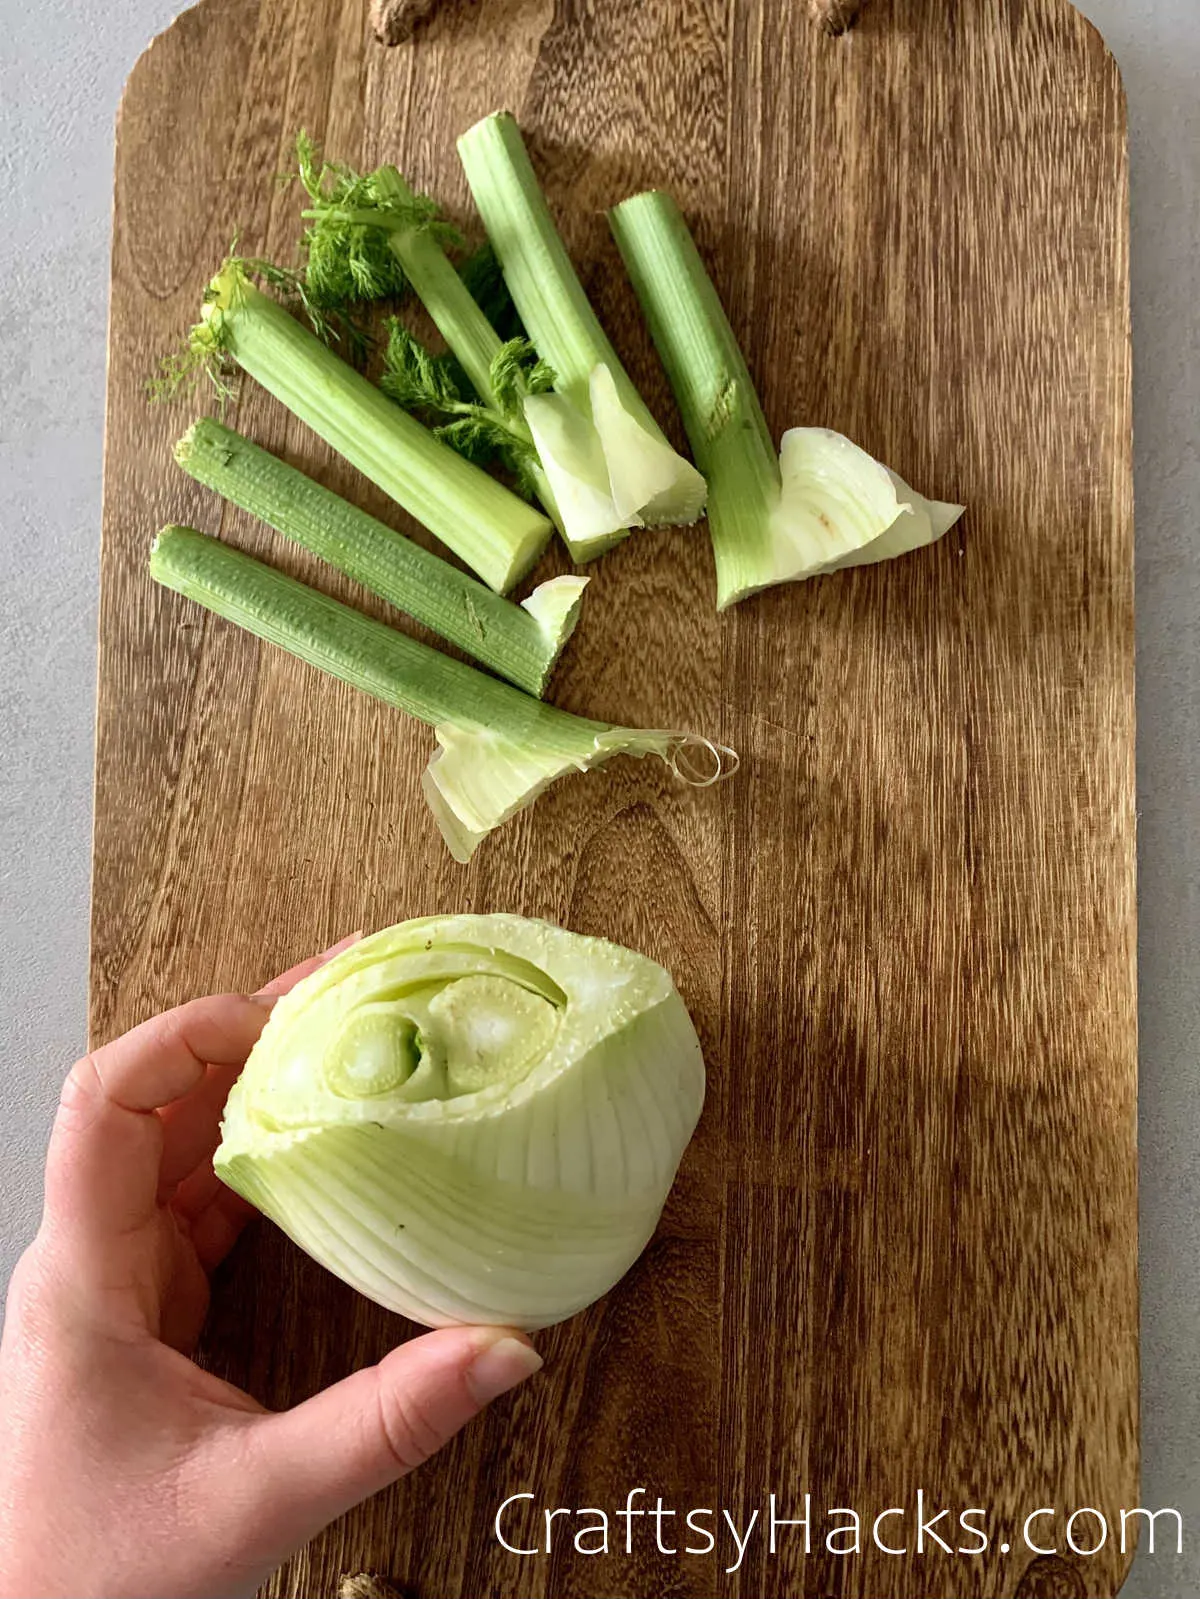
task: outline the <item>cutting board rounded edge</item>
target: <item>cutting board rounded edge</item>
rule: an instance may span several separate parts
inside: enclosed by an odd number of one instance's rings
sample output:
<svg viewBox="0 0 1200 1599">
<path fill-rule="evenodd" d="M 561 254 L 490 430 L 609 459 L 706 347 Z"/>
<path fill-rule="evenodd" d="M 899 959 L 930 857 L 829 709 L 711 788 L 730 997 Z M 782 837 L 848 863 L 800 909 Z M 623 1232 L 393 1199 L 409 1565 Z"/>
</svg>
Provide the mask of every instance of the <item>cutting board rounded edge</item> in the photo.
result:
<svg viewBox="0 0 1200 1599">
<path fill-rule="evenodd" d="M 153 36 L 135 59 L 124 82 L 118 102 L 115 119 L 116 137 L 119 146 L 122 122 L 130 102 L 142 86 L 142 79 L 158 64 L 166 44 L 193 22 L 199 22 L 201 13 L 221 11 L 243 13 L 250 12 L 257 13 L 260 8 L 260 0 L 194 0 L 193 4 L 185 7 L 162 29 Z"/>
<path fill-rule="evenodd" d="M 118 135 L 127 100 L 137 91 L 142 74 L 151 69 L 160 50 L 167 40 L 201 12 L 219 10 L 259 10 L 261 0 L 194 0 L 193 4 L 180 11 L 165 28 L 154 35 L 135 60 L 127 76 L 120 95 L 116 116 Z M 1099 26 L 1072 0 L 1035 0 L 1037 5 L 1047 16 L 1054 13 L 1075 18 L 1085 33 L 1093 39 L 1115 79 L 1123 125 L 1127 119 L 1127 95 L 1120 63 Z M 830 40 L 831 48 L 845 48 L 848 42 L 848 34 Z M 403 48 L 403 44 L 387 46 L 372 33 L 372 40 L 380 49 Z M 883 0 L 866 0 L 873 10 L 878 10 Z M 367 0 L 363 0 L 365 24 Z M 452 5 L 456 0 L 444 0 Z"/>
</svg>

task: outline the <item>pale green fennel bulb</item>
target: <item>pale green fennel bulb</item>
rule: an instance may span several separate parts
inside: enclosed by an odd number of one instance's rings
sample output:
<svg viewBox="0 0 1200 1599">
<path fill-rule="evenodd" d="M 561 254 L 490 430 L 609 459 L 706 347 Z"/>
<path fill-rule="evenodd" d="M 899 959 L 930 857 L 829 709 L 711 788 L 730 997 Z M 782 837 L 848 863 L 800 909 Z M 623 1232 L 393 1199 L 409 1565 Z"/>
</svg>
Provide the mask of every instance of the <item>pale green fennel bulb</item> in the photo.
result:
<svg viewBox="0 0 1200 1599">
<path fill-rule="evenodd" d="M 704 1066 L 694 1027 L 667 971 L 648 959 L 614 944 L 511 915 L 463 915 L 411 921 L 370 936 L 337 957 L 279 1001 L 228 1100 L 215 1166 L 218 1174 L 328 1269 L 377 1302 L 429 1326 L 470 1323 L 541 1327 L 566 1318 L 608 1291 L 641 1253 L 652 1233 L 703 1104 Z"/>
</svg>

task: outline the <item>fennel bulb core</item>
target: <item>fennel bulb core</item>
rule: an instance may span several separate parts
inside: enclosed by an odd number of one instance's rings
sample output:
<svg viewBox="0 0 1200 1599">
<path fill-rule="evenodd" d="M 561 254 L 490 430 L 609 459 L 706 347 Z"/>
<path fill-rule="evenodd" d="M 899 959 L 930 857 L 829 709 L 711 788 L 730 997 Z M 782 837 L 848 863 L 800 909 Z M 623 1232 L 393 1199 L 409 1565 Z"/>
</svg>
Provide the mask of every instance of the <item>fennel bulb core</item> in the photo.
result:
<svg viewBox="0 0 1200 1599">
<path fill-rule="evenodd" d="M 279 1001 L 230 1096 L 214 1163 L 219 1176 L 271 1218 L 314 1258 L 372 1299 L 429 1326 L 481 1322 L 535 1328 L 563 1319 L 605 1293 L 636 1259 L 651 1235 L 704 1100 L 704 1067 L 694 1028 L 666 970 L 633 951 L 517 916 L 427 918 L 386 929 L 341 954 Z"/>
<path fill-rule="evenodd" d="M 408 1102 L 451 1098 L 499 1083 L 514 1083 L 546 1053 L 557 1029 L 558 1015 L 553 1002 L 506 977 L 478 974 L 435 982 L 394 998 L 353 1004 L 323 1055 L 320 1068 L 330 1091 L 342 1098 L 365 1101 L 388 1096 Z"/>
</svg>

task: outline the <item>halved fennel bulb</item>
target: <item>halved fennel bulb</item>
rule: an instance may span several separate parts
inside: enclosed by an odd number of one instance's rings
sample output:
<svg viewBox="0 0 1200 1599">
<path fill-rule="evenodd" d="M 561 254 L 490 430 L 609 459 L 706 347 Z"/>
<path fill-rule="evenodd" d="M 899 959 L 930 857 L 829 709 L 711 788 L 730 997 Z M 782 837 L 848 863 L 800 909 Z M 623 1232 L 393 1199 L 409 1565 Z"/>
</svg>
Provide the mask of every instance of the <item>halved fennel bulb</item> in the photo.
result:
<svg viewBox="0 0 1200 1599">
<path fill-rule="evenodd" d="M 272 1219 L 309 1255 L 374 1301 L 429 1326 L 474 1323 L 536 1328 L 565 1319 L 602 1295 L 624 1274 L 649 1241 L 703 1104 L 705 1073 L 697 1035 L 669 974 L 659 964 L 614 944 L 508 914 L 417 919 L 380 932 L 349 948 L 279 1001 L 228 1100 L 215 1166 L 219 1177 Z"/>
</svg>

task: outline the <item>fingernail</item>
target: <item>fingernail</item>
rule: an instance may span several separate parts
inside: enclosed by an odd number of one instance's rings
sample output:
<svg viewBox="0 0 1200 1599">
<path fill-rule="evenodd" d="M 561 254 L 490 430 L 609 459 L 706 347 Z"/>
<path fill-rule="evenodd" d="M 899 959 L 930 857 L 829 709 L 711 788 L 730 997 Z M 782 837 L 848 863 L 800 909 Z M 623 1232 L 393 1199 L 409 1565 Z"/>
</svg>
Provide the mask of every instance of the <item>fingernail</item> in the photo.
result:
<svg viewBox="0 0 1200 1599">
<path fill-rule="evenodd" d="M 541 1368 L 543 1364 L 542 1358 L 530 1344 L 511 1336 L 504 1336 L 484 1349 L 469 1366 L 466 1373 L 466 1384 L 472 1396 L 479 1404 L 484 1405 L 511 1389 Z"/>
<path fill-rule="evenodd" d="M 321 962 L 325 962 L 331 959 L 363 938 L 363 929 L 345 936 L 323 951 L 315 958 Z"/>
<path fill-rule="evenodd" d="M 246 997 L 264 1009 L 269 1010 L 275 1005 L 281 996 L 271 993 L 257 992 Z"/>
</svg>

